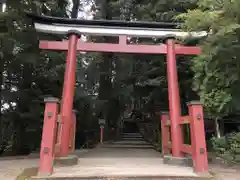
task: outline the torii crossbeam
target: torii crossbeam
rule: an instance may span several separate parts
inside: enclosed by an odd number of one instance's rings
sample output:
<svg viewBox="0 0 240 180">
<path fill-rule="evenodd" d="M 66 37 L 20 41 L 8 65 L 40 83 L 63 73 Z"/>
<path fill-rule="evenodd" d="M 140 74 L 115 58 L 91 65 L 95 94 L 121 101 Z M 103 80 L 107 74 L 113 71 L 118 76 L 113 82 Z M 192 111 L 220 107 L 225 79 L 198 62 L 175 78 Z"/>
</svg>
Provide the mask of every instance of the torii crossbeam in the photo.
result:
<svg viewBox="0 0 240 180">
<path fill-rule="evenodd" d="M 73 98 L 74 94 L 76 63 L 76 55 L 78 51 L 87 52 L 106 52 L 127 53 L 150 54 L 167 54 L 167 60 L 168 90 L 171 127 L 171 142 L 172 156 L 178 158 L 183 157 L 181 149 L 183 143 L 182 134 L 180 126 L 180 103 L 176 59 L 176 55 L 195 55 L 200 53 L 201 49 L 198 47 L 192 47 L 175 44 L 174 38 L 201 38 L 207 35 L 206 31 L 198 32 L 185 32 L 180 29 L 178 29 L 179 23 L 147 22 L 130 22 L 118 21 L 96 20 L 84 20 L 59 18 L 44 16 L 38 16 L 31 14 L 27 14 L 34 22 L 35 29 L 39 32 L 69 36 L 68 40 L 60 41 L 47 41 L 41 40 L 39 45 L 40 49 L 63 51 L 67 51 L 67 57 L 63 91 L 60 116 L 62 123 L 60 147 L 60 155 L 66 157 L 69 153 L 69 146 L 72 115 Z M 81 42 L 79 37 L 82 35 L 115 36 L 119 37 L 119 42 L 115 44 L 107 43 L 101 43 Z M 52 169 L 50 167 L 45 169 L 46 163 L 49 164 L 48 154 L 45 151 L 45 146 L 49 146 L 50 150 L 52 147 L 47 135 L 43 135 L 42 142 L 40 162 L 40 171 L 51 173 Z M 127 44 L 127 37 L 161 38 L 166 40 L 166 44 L 151 45 Z M 197 170 L 202 172 L 207 169 L 207 164 L 202 162 L 198 161 L 197 165 L 198 169 Z M 207 158 L 205 154 L 201 154 L 197 151 L 194 151 L 193 158 L 197 157 L 199 159 Z M 198 140 L 205 146 L 205 138 L 203 134 Z M 193 149 L 198 146 L 194 144 Z M 47 117 L 43 120 L 47 122 Z M 47 129 L 51 132 L 51 127 Z M 204 124 L 201 120 L 200 124 Z M 203 147 L 204 151 L 207 147 Z M 204 131 L 204 128 L 199 131 Z"/>
<path fill-rule="evenodd" d="M 165 44 L 157 45 L 137 45 L 127 44 L 127 37 L 125 36 L 119 36 L 119 43 L 117 44 L 103 43 L 95 43 L 83 42 L 79 40 L 77 44 L 77 51 L 88 52 L 106 52 L 123 53 L 127 53 L 148 54 L 167 54 L 167 47 Z M 68 41 L 46 41 L 42 40 L 39 45 L 40 49 L 50 50 L 54 50 L 67 51 L 68 49 Z M 201 50 L 199 47 L 193 47 L 180 45 L 176 45 L 175 48 L 175 53 L 181 55 L 193 55 L 200 54 Z"/>
</svg>

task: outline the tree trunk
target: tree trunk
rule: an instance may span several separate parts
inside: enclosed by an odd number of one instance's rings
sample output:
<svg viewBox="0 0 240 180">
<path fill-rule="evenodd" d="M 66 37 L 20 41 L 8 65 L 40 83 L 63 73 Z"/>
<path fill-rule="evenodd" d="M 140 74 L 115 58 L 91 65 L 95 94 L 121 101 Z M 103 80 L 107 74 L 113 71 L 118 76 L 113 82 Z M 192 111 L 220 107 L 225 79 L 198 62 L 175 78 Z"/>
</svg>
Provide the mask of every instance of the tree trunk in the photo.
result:
<svg viewBox="0 0 240 180">
<path fill-rule="evenodd" d="M 100 69 L 101 75 L 100 73 L 99 92 L 99 99 L 102 100 L 109 100 L 111 96 L 112 90 L 111 74 L 112 70 L 112 64 L 113 54 L 107 53 L 105 53 L 101 55 L 102 60 L 100 64 Z M 106 19 L 110 20 L 113 18 L 109 17 L 109 15 L 107 5 L 108 5 L 108 1 L 106 0 L 96 0 L 96 4 L 98 8 L 99 12 L 98 13 L 98 17 L 96 18 L 102 19 Z M 102 107 L 102 115 L 105 116 L 100 118 L 106 118 L 106 122 L 104 130 L 105 138 L 108 139 L 109 129 L 109 125 L 108 102 L 107 104 L 106 102 L 104 107 Z M 111 41 L 112 38 L 110 37 L 103 37 L 101 40 L 106 43 Z"/>
<path fill-rule="evenodd" d="M 217 138 L 221 138 L 221 134 L 220 129 L 218 118 L 216 118 L 214 119 L 215 129 L 215 134 Z"/>
<path fill-rule="evenodd" d="M 1 66 L 0 69 L 0 95 L 1 101 L 3 99 L 2 90 L 2 86 L 4 85 L 3 82 L 3 73 L 4 69 L 3 66 L 4 68 L 3 56 L 0 52 L 0 63 L 1 61 L 0 66 Z M 0 111 L 0 123 L 2 123 L 2 111 Z M 2 101 L 0 103 L 2 109 L 3 103 L 2 105 Z M 2 125 L 1 127 L 0 125 L 0 133 L 1 131 Z M 3 45 L 1 44 L 0 44 L 1 47 Z"/>
<path fill-rule="evenodd" d="M 71 18 L 77 18 L 78 16 L 79 8 L 80 4 L 80 0 L 72 0 L 73 5 L 71 13 Z"/>
<path fill-rule="evenodd" d="M 113 55 L 109 53 L 102 53 L 102 61 L 100 64 L 100 71 L 101 73 L 100 78 L 99 95 L 99 99 L 102 100 L 107 100 L 110 98 L 112 87 L 111 77 L 112 65 L 112 61 Z M 99 8 L 99 17 L 97 18 L 104 19 L 111 19 L 111 17 L 109 17 L 108 9 L 107 8 L 107 4 L 108 4 L 107 0 L 96 0 L 96 3 Z M 105 37 L 103 37 L 102 41 L 107 42 L 111 41 L 111 38 Z"/>
</svg>

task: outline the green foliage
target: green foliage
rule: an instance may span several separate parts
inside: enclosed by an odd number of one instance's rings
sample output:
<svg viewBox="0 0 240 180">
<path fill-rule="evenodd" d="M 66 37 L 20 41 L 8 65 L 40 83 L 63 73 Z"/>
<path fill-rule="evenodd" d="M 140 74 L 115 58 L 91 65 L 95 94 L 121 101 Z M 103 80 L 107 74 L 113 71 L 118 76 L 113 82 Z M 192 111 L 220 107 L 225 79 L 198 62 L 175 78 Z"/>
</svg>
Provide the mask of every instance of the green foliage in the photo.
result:
<svg viewBox="0 0 240 180">
<path fill-rule="evenodd" d="M 1 63 L 1 103 L 0 150 L 0 154 L 17 154 L 26 153 L 39 147 L 40 146 L 41 132 L 44 108 L 43 99 L 46 95 L 51 95 L 56 97 L 60 97 L 61 91 L 64 66 L 62 66 L 64 59 L 61 53 L 54 53 L 40 52 L 38 45 L 38 38 L 42 38 L 42 35 L 36 33 L 30 21 L 25 16 L 24 11 L 30 11 L 47 14 L 51 14 L 59 10 L 59 8 L 53 9 L 56 3 L 37 1 L 7 1 L 7 9 L 6 14 L 3 18 L 8 31 L 0 37 L 1 47 L 0 45 Z M 45 36 L 45 38 L 54 39 L 59 39 L 52 36 Z M 4 105 L 8 104 L 9 108 L 3 110 Z M 62 11 L 65 12 L 66 8 L 62 7 Z"/>
<path fill-rule="evenodd" d="M 177 14 L 182 13 L 187 11 L 187 9 L 191 9 L 195 7 L 197 0 L 141 0 L 141 1 L 137 3 L 134 10 L 133 11 L 137 19 L 139 19 L 147 21 L 171 21 Z"/>
<path fill-rule="evenodd" d="M 239 99 L 237 103 L 238 95 L 236 90 L 239 86 L 240 69 L 239 52 L 240 48 L 239 43 L 240 32 L 239 30 L 240 26 L 239 21 L 240 16 L 239 12 L 240 4 L 238 0 L 229 1 L 227 0 L 220 1 L 210 0 L 203 0 L 198 2 L 198 7 L 180 15 L 176 19 L 185 21 L 183 28 L 189 31 L 196 30 L 196 31 L 205 30 L 209 32 L 209 36 L 202 40 L 201 40 L 200 44 L 202 48 L 202 53 L 192 60 L 192 64 L 191 66 L 194 73 L 194 80 L 193 87 L 198 93 L 204 105 L 206 112 L 210 118 L 218 119 L 230 112 L 235 112 L 239 110 Z"/>
<path fill-rule="evenodd" d="M 220 138 L 216 138 L 214 137 L 211 139 L 214 152 L 219 156 L 226 160 L 231 162 L 235 162 L 240 163 L 240 133 L 232 133 Z"/>
<path fill-rule="evenodd" d="M 225 137 L 218 138 L 214 137 L 210 140 L 212 141 L 212 146 L 214 150 L 214 153 L 215 151 L 218 155 L 223 154 L 224 154 L 225 150 L 226 152 L 227 142 Z"/>
</svg>

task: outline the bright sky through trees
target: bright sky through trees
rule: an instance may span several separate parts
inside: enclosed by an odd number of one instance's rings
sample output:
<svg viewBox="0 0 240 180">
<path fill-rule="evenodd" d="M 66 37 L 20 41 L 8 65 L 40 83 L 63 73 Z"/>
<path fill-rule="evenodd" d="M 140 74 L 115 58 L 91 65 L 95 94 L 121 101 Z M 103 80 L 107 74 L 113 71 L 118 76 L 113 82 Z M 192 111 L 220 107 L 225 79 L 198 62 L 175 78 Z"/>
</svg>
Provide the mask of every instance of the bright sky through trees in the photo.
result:
<svg viewBox="0 0 240 180">
<path fill-rule="evenodd" d="M 93 4 L 91 3 L 94 3 L 88 0 L 80 0 L 83 5 L 83 10 L 80 10 L 78 16 L 79 19 L 92 19 L 93 17 L 93 12 L 91 11 L 91 7 Z M 68 11 L 70 14 L 72 7 L 72 0 L 68 0 L 69 2 L 69 6 Z"/>
</svg>

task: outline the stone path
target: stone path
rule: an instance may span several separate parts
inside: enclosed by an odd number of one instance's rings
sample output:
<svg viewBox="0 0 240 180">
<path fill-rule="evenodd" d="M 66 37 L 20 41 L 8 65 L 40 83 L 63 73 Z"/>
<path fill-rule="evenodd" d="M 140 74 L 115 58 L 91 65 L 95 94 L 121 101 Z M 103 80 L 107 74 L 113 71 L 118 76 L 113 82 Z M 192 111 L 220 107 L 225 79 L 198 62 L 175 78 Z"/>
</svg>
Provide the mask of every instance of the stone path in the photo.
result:
<svg viewBox="0 0 240 180">
<path fill-rule="evenodd" d="M 90 151 L 79 156 L 79 161 L 78 165 L 70 167 L 59 167 L 55 168 L 54 173 L 51 177 L 84 177 L 88 178 L 95 177 L 109 177 L 113 176 L 124 177 L 129 177 L 133 176 L 138 177 L 142 176 L 146 177 L 167 176 L 186 176 L 195 177 L 197 176 L 190 167 L 186 167 L 172 166 L 163 164 L 162 158 L 160 153 L 154 150 L 152 146 L 148 143 L 144 141 L 140 134 L 126 134 L 121 141 L 105 144 L 95 149 L 90 150 Z"/>
<path fill-rule="evenodd" d="M 169 176 L 189 176 L 196 177 L 197 175 L 193 172 L 192 168 L 163 165 L 160 153 L 155 151 L 150 144 L 144 141 L 139 134 L 133 134 L 124 137 L 121 141 L 105 144 L 95 149 L 77 151 L 77 155 L 79 156 L 79 163 L 77 166 L 67 167 L 59 167 L 55 168 L 52 177 L 64 177 L 68 176 L 71 177 L 76 176 L 81 177 L 98 176 Z M 14 180 L 23 170 L 25 168 L 38 167 L 39 161 L 37 158 L 21 157 L 14 160 L 14 158 L 0 158 L 0 180 Z M 215 165 L 211 165 L 210 167 L 213 172 L 217 174 L 217 180 L 240 180 L 240 170 L 232 168 L 225 168 Z"/>
</svg>

